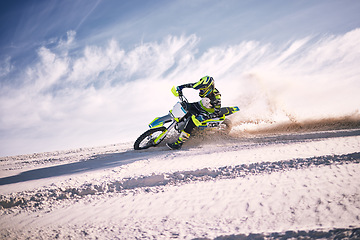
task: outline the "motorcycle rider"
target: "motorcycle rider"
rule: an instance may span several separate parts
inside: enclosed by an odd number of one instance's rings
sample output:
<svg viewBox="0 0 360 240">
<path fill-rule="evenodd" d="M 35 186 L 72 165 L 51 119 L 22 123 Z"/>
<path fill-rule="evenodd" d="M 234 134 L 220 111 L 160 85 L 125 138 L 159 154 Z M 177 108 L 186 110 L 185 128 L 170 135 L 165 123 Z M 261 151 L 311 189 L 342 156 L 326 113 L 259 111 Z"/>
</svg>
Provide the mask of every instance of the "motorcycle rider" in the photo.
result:
<svg viewBox="0 0 360 240">
<path fill-rule="evenodd" d="M 171 149 L 180 149 L 185 141 L 189 138 L 191 133 L 194 128 L 200 126 L 202 121 L 212 118 L 216 118 L 220 115 L 221 101 L 221 95 L 219 91 L 215 88 L 214 83 L 214 79 L 209 76 L 205 76 L 195 83 L 190 83 L 178 86 L 176 89 L 178 94 L 182 96 L 182 89 L 187 88 L 191 88 L 199 90 L 199 95 L 202 99 L 198 102 L 188 103 L 187 107 L 189 112 L 191 115 L 188 119 L 185 126 L 184 130 L 182 130 L 178 140 L 173 143 L 167 143 L 167 146 Z"/>
</svg>

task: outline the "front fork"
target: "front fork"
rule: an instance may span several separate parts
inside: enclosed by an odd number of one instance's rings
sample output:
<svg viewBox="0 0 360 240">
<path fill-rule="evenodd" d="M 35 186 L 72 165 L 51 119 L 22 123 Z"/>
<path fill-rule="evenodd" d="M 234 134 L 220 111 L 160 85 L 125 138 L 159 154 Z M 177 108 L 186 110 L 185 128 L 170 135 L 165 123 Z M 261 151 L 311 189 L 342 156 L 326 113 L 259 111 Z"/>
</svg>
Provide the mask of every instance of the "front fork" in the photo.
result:
<svg viewBox="0 0 360 240">
<path fill-rule="evenodd" d="M 154 144 L 156 145 L 162 141 L 166 136 L 169 131 L 173 128 L 174 128 L 177 122 L 175 121 L 173 121 L 169 126 L 169 127 L 164 130 L 158 137 L 154 139 Z"/>
</svg>

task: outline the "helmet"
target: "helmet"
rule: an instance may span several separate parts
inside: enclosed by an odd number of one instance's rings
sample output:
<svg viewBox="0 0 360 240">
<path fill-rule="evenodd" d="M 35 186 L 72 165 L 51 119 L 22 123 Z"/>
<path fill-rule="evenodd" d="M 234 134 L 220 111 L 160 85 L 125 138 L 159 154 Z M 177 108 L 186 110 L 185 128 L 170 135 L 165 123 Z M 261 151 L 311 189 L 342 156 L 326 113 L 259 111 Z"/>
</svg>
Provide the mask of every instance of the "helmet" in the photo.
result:
<svg viewBox="0 0 360 240">
<path fill-rule="evenodd" d="M 199 95 L 201 96 L 199 97 L 205 97 L 213 91 L 214 87 L 214 79 L 212 77 L 206 76 L 202 78 L 199 81 L 193 85 L 194 90 L 195 89 L 199 89 L 200 91 Z"/>
</svg>

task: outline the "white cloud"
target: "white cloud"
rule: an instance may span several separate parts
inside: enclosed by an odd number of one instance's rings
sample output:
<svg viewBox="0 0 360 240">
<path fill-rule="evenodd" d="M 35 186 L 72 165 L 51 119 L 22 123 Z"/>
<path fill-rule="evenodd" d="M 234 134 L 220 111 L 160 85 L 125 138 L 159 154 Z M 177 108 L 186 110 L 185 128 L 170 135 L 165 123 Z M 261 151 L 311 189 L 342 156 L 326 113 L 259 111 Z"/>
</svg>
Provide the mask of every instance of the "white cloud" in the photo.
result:
<svg viewBox="0 0 360 240">
<path fill-rule="evenodd" d="M 58 44 L 58 48 L 66 48 L 66 49 L 70 47 L 73 43 L 75 39 L 76 35 L 76 32 L 72 30 L 71 30 L 67 32 L 67 39 L 65 40 L 61 39 Z"/>
<path fill-rule="evenodd" d="M 147 128 L 147 124 L 154 118 L 167 112 L 177 100 L 170 93 L 171 86 L 194 81 L 205 75 L 215 76 L 216 85 L 222 93 L 224 105 L 238 105 L 242 111 L 237 115 L 244 121 L 258 119 L 273 121 L 287 119 L 290 115 L 300 119 L 340 116 L 353 113 L 359 110 L 360 97 L 358 93 L 360 86 L 358 78 L 360 71 L 358 67 L 360 63 L 360 30 L 356 29 L 344 35 L 326 37 L 318 41 L 308 38 L 299 40 L 282 47 L 250 41 L 238 44 L 211 48 L 201 54 L 196 47 L 200 40 L 195 35 L 185 36 L 168 36 L 160 42 L 143 43 L 130 50 L 122 49 L 114 38 L 104 46 L 84 46 L 82 54 L 70 55 L 71 44 L 76 44 L 75 32 L 68 32 L 68 41 L 60 40 L 57 48 L 51 49 L 43 47 L 38 50 L 39 61 L 30 66 L 22 73 L 23 85 L 16 87 L 8 84 L 0 89 L 0 130 L 3 134 L 0 139 L 1 155 L 38 151 L 48 151 L 56 149 L 105 144 L 134 139 Z M 186 90 L 192 100 L 198 99 L 196 91 Z"/>
<path fill-rule="evenodd" d="M 0 64 L 0 78 L 6 77 L 12 70 L 14 68 L 12 64 L 11 63 L 11 58 L 9 57 L 7 57 L 1 61 Z"/>
</svg>

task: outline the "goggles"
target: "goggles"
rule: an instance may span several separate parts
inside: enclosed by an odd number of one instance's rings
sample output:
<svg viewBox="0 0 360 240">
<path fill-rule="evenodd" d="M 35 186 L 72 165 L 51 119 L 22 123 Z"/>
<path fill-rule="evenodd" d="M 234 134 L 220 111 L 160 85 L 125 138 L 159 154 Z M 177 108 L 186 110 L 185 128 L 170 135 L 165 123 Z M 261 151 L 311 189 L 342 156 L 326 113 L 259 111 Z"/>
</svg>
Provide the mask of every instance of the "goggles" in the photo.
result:
<svg viewBox="0 0 360 240">
<path fill-rule="evenodd" d="M 211 87 L 209 88 L 203 88 L 199 89 L 200 91 L 199 95 L 202 97 L 206 97 L 208 95 L 212 92 L 212 88 Z"/>
</svg>

